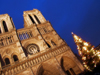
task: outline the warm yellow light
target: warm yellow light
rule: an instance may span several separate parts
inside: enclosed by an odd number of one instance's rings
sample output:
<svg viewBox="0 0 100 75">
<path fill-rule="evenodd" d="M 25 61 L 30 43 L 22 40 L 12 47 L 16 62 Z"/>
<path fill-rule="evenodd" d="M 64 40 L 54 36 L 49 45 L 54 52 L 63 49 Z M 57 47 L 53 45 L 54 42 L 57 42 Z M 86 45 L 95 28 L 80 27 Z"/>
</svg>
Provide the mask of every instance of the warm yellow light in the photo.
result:
<svg viewBox="0 0 100 75">
<path fill-rule="evenodd" d="M 87 52 L 89 52 L 88 49 Z"/>
<path fill-rule="evenodd" d="M 94 57 L 95 57 L 96 55 L 99 59 L 96 59 L 96 60 L 92 60 L 92 64 L 94 64 L 93 67 L 96 67 L 96 64 L 100 61 L 100 51 L 96 50 L 95 50 L 94 46 L 93 46 L 88 42 L 86 42 L 78 36 L 76 35 L 72 32 L 73 37 L 75 42 L 76 43 L 79 54 L 82 58 L 81 58 L 83 61 L 84 66 L 87 70 L 92 71 L 91 69 L 93 68 L 89 67 L 91 66 L 87 64 L 89 63 L 85 61 L 91 57 L 93 57 L 93 58 L 94 59 L 95 59 Z M 93 56 L 89 56 L 90 52 L 92 55 Z M 87 56 L 84 55 L 87 53 Z"/>
<path fill-rule="evenodd" d="M 79 51 L 79 54 L 82 55 L 82 53 L 83 52 Z"/>
<path fill-rule="evenodd" d="M 92 62 L 95 63 L 95 61 Z"/>
<path fill-rule="evenodd" d="M 82 57 L 82 60 L 86 60 L 86 57 Z"/>
<path fill-rule="evenodd" d="M 82 42 L 81 38 L 80 40 L 79 38 L 79 42 Z"/>
<path fill-rule="evenodd" d="M 83 64 L 86 64 L 84 61 Z"/>
<path fill-rule="evenodd" d="M 100 57 L 100 54 L 97 55 Z"/>
<path fill-rule="evenodd" d="M 80 48 L 77 44 L 77 48 L 79 51 Z"/>
<path fill-rule="evenodd" d="M 83 66 L 90 71 L 93 71 L 86 65 Z"/>
<path fill-rule="evenodd" d="M 83 45 L 88 46 L 88 43 L 86 42 L 83 43 L 85 44 Z"/>
<path fill-rule="evenodd" d="M 93 46 L 91 50 L 94 50 Z"/>
<path fill-rule="evenodd" d="M 93 66 L 96 67 L 96 64 Z"/>
<path fill-rule="evenodd" d="M 84 50 L 87 50 L 87 47 L 83 47 Z"/>
<path fill-rule="evenodd" d="M 86 67 L 87 67 L 87 65 L 83 65 Z"/>
<path fill-rule="evenodd" d="M 99 58 L 100 60 L 100 52 L 98 51 L 97 50 L 96 54 Z"/>
<path fill-rule="evenodd" d="M 77 41 L 78 39 L 78 38 L 75 34 L 74 37 Z"/>
<path fill-rule="evenodd" d="M 100 52 L 97 52 L 97 54 L 100 54 Z"/>
</svg>

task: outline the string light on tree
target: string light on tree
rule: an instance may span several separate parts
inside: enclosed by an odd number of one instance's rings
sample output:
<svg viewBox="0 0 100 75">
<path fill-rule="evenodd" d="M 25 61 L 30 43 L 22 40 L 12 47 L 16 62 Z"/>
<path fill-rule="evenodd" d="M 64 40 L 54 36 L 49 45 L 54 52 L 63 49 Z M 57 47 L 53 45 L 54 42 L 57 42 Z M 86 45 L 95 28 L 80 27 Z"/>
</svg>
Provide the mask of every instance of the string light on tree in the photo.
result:
<svg viewBox="0 0 100 75">
<path fill-rule="evenodd" d="M 84 67 L 88 70 L 91 71 L 95 68 L 98 63 L 100 63 L 100 52 L 99 51 L 94 49 L 94 46 L 93 46 L 88 42 L 85 41 L 81 38 L 72 32 L 72 35 L 74 39 L 74 41 L 77 46 L 78 51 L 80 56 L 81 56 L 83 63 Z"/>
</svg>

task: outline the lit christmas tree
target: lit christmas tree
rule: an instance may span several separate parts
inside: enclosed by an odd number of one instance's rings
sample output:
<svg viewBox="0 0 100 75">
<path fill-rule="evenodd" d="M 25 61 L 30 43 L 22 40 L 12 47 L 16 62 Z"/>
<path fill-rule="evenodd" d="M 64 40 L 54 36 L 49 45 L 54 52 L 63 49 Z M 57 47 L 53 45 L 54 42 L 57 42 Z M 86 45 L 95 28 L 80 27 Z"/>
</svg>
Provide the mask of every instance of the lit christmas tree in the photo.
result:
<svg viewBox="0 0 100 75">
<path fill-rule="evenodd" d="M 77 46 L 78 51 L 80 56 L 81 56 L 83 63 L 84 67 L 88 70 L 91 71 L 95 68 L 98 63 L 100 63 L 100 51 L 99 50 L 95 50 L 94 47 L 95 46 L 93 46 L 88 42 L 85 41 L 78 36 L 73 33 L 72 33 L 75 43 Z"/>
</svg>

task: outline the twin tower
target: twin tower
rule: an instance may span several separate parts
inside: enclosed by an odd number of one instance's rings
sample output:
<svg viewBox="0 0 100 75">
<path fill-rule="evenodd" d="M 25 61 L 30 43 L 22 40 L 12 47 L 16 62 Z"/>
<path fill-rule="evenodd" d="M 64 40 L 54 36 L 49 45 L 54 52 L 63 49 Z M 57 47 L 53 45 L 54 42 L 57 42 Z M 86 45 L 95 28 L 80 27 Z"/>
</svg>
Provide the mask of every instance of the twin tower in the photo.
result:
<svg viewBox="0 0 100 75">
<path fill-rule="evenodd" d="M 3 75 L 76 75 L 82 72 L 84 69 L 82 65 L 66 43 L 56 32 L 53 28 L 49 21 L 46 21 L 46 20 L 43 16 L 39 10 L 35 9 L 34 10 L 26 11 L 25 10 L 23 15 L 24 17 L 24 28 L 16 30 L 12 18 L 7 14 L 0 15 L 0 63 L 1 61 L 0 68 L 0 74 Z"/>
</svg>

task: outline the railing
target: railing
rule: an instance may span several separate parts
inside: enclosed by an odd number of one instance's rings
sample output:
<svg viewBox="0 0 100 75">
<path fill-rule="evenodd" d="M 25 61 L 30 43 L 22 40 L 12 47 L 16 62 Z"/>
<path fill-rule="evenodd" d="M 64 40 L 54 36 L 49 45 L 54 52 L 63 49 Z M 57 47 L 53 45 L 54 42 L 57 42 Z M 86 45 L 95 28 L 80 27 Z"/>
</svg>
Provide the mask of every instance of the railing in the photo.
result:
<svg viewBox="0 0 100 75">
<path fill-rule="evenodd" d="M 23 40 L 31 38 L 33 36 L 31 31 L 21 31 L 23 32 L 18 32 L 18 36 L 20 40 Z"/>
<path fill-rule="evenodd" d="M 63 45 L 59 47 L 52 50 L 50 50 L 38 56 L 34 57 L 30 59 L 28 59 L 22 62 L 20 62 L 16 64 L 6 68 L 2 69 L 2 73 L 1 71 L 2 74 L 0 75 L 11 75 L 16 74 L 20 72 L 21 72 L 29 67 L 31 67 L 42 62 L 47 60 L 62 53 L 66 51 L 67 49 L 68 51 L 67 47 L 68 48 L 66 44 L 64 45 Z"/>
<path fill-rule="evenodd" d="M 11 35 L 8 36 L 0 37 L 0 47 L 5 46 L 6 46 L 13 43 L 14 41 L 13 36 Z"/>
<path fill-rule="evenodd" d="M 53 29 L 50 25 L 43 25 L 45 26 L 38 27 L 38 28 L 41 33 L 42 34 L 46 34 L 54 30 Z"/>
</svg>

